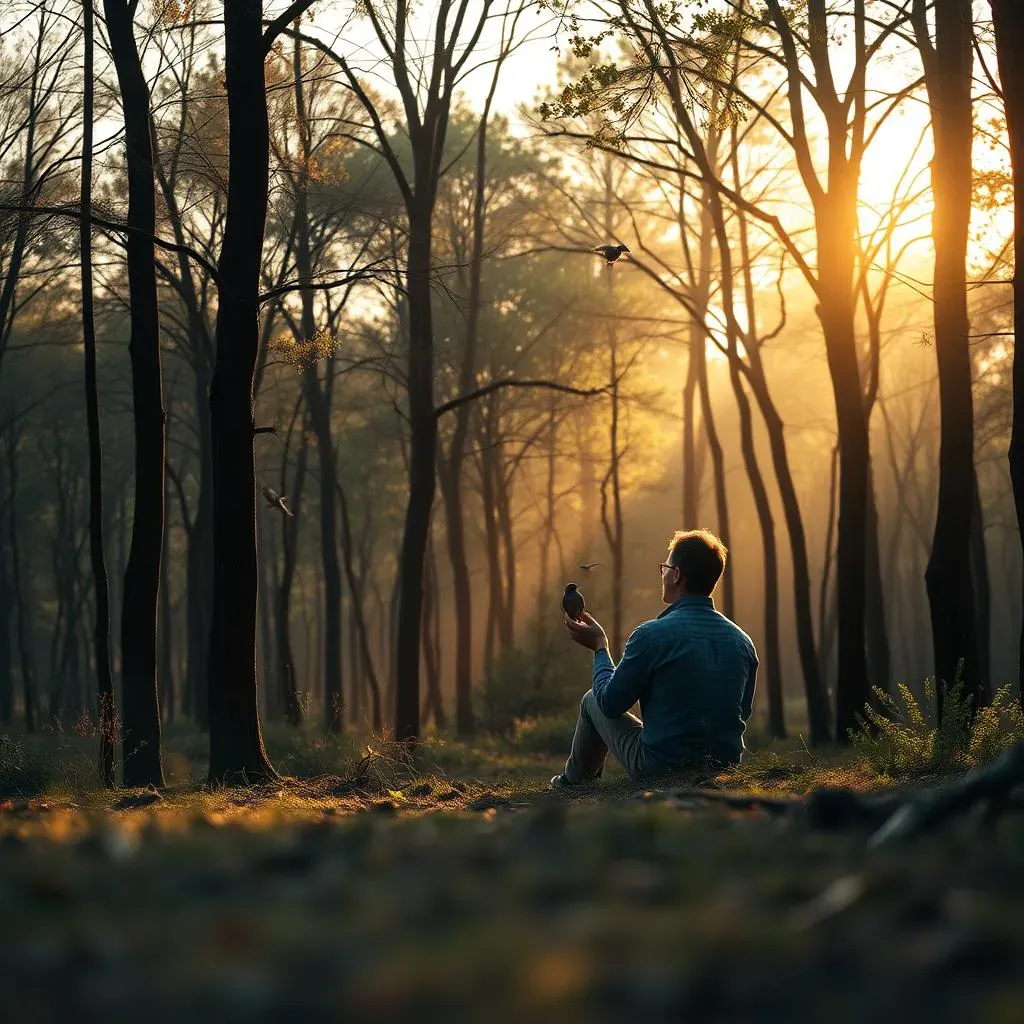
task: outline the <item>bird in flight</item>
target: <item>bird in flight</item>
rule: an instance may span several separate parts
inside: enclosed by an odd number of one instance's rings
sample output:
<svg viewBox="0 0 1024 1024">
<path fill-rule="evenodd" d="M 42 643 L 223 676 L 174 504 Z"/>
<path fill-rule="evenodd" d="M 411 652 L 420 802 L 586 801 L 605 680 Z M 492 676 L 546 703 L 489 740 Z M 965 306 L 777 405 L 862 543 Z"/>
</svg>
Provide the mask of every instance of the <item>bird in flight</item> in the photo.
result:
<svg viewBox="0 0 1024 1024">
<path fill-rule="evenodd" d="M 561 605 L 565 613 L 572 619 L 579 621 L 585 609 L 585 605 L 582 593 L 578 590 L 578 585 L 574 583 L 569 583 L 566 587 L 561 601 Z"/>
<path fill-rule="evenodd" d="M 294 515 L 288 506 L 286 497 L 279 494 L 272 488 L 265 485 L 262 489 L 262 494 L 268 507 L 275 508 L 290 517 L 294 517 Z"/>
<path fill-rule="evenodd" d="M 629 248 L 625 245 L 617 245 L 605 244 L 594 248 L 590 251 L 597 255 L 603 257 L 606 261 L 607 265 L 611 265 L 617 261 L 623 253 L 630 253 Z"/>
<path fill-rule="evenodd" d="M 578 567 L 583 571 L 589 573 L 595 568 L 603 565 L 603 563 L 594 562 L 592 563 L 582 564 Z"/>
</svg>

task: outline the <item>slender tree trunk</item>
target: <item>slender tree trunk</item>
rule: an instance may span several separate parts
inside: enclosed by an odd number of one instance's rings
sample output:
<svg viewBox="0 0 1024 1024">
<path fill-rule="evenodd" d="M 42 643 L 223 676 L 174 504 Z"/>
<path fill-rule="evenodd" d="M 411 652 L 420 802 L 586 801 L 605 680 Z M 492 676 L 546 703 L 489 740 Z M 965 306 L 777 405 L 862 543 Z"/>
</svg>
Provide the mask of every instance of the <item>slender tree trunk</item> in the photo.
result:
<svg viewBox="0 0 1024 1024">
<path fill-rule="evenodd" d="M 124 581 L 121 632 L 123 779 L 125 786 L 163 786 L 160 715 L 157 676 L 157 621 L 164 515 L 165 428 L 155 254 L 155 176 L 151 134 L 149 92 L 134 34 L 134 5 L 121 0 L 104 0 L 106 25 L 121 95 L 125 126 L 128 199 L 127 223 L 138 230 L 129 233 L 126 243 L 130 304 L 131 357 L 135 451 L 135 495 L 131 544 Z"/>
<path fill-rule="evenodd" d="M 9 500 L 8 507 L 12 574 L 17 616 L 17 635 L 22 686 L 23 705 L 26 732 L 35 732 L 37 724 L 35 670 L 30 613 L 31 602 L 26 595 L 26 588 L 22 578 L 22 564 L 18 525 L 17 500 Z M 11 497 L 18 493 L 17 433 L 8 438 L 7 452 L 8 466 L 8 481 Z"/>
<path fill-rule="evenodd" d="M 442 489 L 448 554 L 452 572 L 453 602 L 455 617 L 455 723 L 457 735 L 464 738 L 476 731 L 472 703 L 472 614 L 470 577 L 466 547 L 463 496 L 461 482 L 461 465 L 455 470 L 455 441 L 453 437 L 442 479 Z M 466 403 L 456 410 L 456 414 L 469 413 L 470 404 Z"/>
<path fill-rule="evenodd" d="M 11 621 L 13 605 L 7 558 L 6 544 L 0 538 L 0 725 L 8 726 L 13 722 L 14 700 L 13 671 L 11 640 Z M 8 495 L 8 503 L 13 501 L 13 495 Z"/>
<path fill-rule="evenodd" d="M 916 0 L 914 21 L 925 70 L 934 143 L 931 184 L 935 199 L 932 234 L 935 248 L 934 300 L 935 342 L 939 384 L 940 434 L 938 507 L 931 552 L 925 575 L 931 614 L 938 698 L 941 709 L 943 692 L 959 675 L 965 694 L 973 700 L 975 710 L 986 699 L 987 681 L 980 676 L 976 603 L 971 571 L 971 521 L 975 503 L 973 403 L 966 273 L 966 256 L 972 200 L 972 164 L 973 117 L 972 98 L 973 28 L 971 0 L 935 0 L 935 44 L 929 38 L 925 2 Z"/>
<path fill-rule="evenodd" d="M 882 576 L 878 516 L 873 480 L 869 469 L 867 497 L 866 582 L 866 641 L 871 685 L 888 692 L 892 684 L 891 657 L 885 613 L 885 590 Z"/>
<path fill-rule="evenodd" d="M 694 529 L 699 520 L 700 496 L 700 477 L 697 464 L 696 445 L 697 408 L 696 404 L 697 386 L 701 365 L 704 355 L 705 337 L 703 329 L 691 318 L 688 327 L 688 343 L 689 353 L 686 379 L 682 393 L 683 439 L 682 460 L 682 529 Z"/>
<path fill-rule="evenodd" d="M 869 442 L 854 323 L 853 280 L 853 242 L 855 230 L 856 182 L 838 177 L 829 195 L 820 200 L 816 213 L 818 248 L 819 296 L 818 315 L 822 325 L 837 414 L 840 473 L 837 566 L 838 664 L 836 695 L 836 739 L 846 743 L 850 734 L 858 728 L 857 717 L 872 700 L 866 657 L 866 575 L 869 468 Z"/>
<path fill-rule="evenodd" d="M 982 699 L 985 704 L 990 703 L 992 698 L 991 655 L 990 624 L 991 620 L 991 591 L 986 544 L 984 515 L 976 469 L 975 469 L 974 500 L 971 524 L 971 553 L 972 575 L 975 591 L 975 606 L 977 618 L 979 678 L 984 691 Z"/>
<path fill-rule="evenodd" d="M 229 123 L 229 177 L 225 230 L 218 268 L 221 280 L 217 321 L 217 354 L 210 396 L 213 461 L 214 593 L 209 649 L 210 782 L 259 782 L 277 777 L 263 744 L 259 720 L 255 652 L 258 577 L 256 552 L 253 382 L 259 342 L 259 284 L 269 179 L 269 128 L 267 111 L 261 0 L 234 0 L 224 4 L 225 65 Z"/>
<path fill-rule="evenodd" d="M 489 676 L 494 666 L 496 641 L 500 633 L 500 623 L 503 617 L 504 594 L 500 558 L 500 535 L 497 517 L 497 500 L 495 479 L 498 471 L 496 464 L 496 449 L 490 424 L 492 412 L 489 408 L 485 415 L 485 427 L 481 442 L 481 494 L 484 517 L 484 535 L 488 585 L 488 600 L 484 652 L 484 673 Z"/>
<path fill-rule="evenodd" d="M 737 353 L 730 356 L 730 376 L 740 416 L 741 450 L 752 493 L 761 531 L 763 558 L 764 638 L 765 642 L 764 657 L 765 681 L 768 700 L 768 730 L 771 738 L 785 738 L 786 730 L 782 678 L 778 591 L 778 562 L 774 520 L 765 484 L 757 459 L 750 406 L 740 377 Z"/>
<path fill-rule="evenodd" d="M 1013 282 L 1014 311 L 1013 324 L 1015 342 L 1024 337 L 1024 277 L 1019 258 L 1024 249 L 1024 66 L 1020 58 L 1024 50 L 1024 10 L 1016 0 L 990 0 L 992 13 L 998 64 L 1003 94 L 1013 180 L 1014 208 L 1014 250 L 1016 255 Z M 1020 540 L 1024 548 L 1024 358 L 1017 358 L 1016 346 L 1012 374 L 1013 411 L 1008 459 Z M 1018 686 L 1020 703 L 1024 706 L 1024 622 L 1022 622 L 1018 655 Z"/>
<path fill-rule="evenodd" d="M 410 450 L 409 495 L 399 561 L 400 593 L 398 618 L 395 725 L 396 740 L 402 741 L 418 739 L 420 703 L 419 659 L 423 590 L 423 569 L 436 480 L 436 455 L 437 425 L 434 410 L 433 381 L 434 362 L 431 299 L 431 239 L 434 190 L 428 196 L 418 195 L 408 210 L 409 228 L 407 287 L 410 320 L 407 380 L 409 406 Z M 417 181 L 432 180 L 432 173 L 425 170 L 417 174 Z"/>
<path fill-rule="evenodd" d="M 89 450 L 89 517 L 90 555 L 94 587 L 95 621 L 93 654 L 97 679 L 97 703 L 99 723 L 99 773 L 104 786 L 111 788 L 115 783 L 114 753 L 115 737 L 114 697 L 110 653 L 110 613 L 108 584 L 103 542 L 103 522 L 102 456 L 96 364 L 96 347 L 92 269 L 91 226 L 84 216 L 80 222 L 81 291 L 87 427 Z M 83 123 L 81 189 L 81 210 L 91 212 L 92 147 L 93 141 L 94 53 L 93 0 L 83 0 Z"/>
<path fill-rule="evenodd" d="M 421 715 L 421 724 L 425 727 L 432 714 L 437 730 L 445 729 L 445 719 L 440 682 L 440 648 L 435 642 L 435 617 L 438 612 L 438 584 L 435 561 L 433 538 L 431 537 L 428 544 L 424 583 L 423 626 L 423 646 L 427 685 L 427 692 Z"/>
<path fill-rule="evenodd" d="M 162 547 L 162 563 L 166 570 L 161 574 L 159 604 L 160 626 L 158 640 L 159 648 L 158 678 L 160 691 L 160 699 L 165 723 L 172 723 L 175 718 L 177 701 L 174 674 L 172 597 L 170 585 L 169 562 L 169 530 L 165 523 L 164 540 Z"/>
<path fill-rule="evenodd" d="M 503 464 L 504 445 L 499 443 L 496 453 L 495 466 L 495 487 L 497 502 L 497 519 L 504 558 L 503 575 L 504 579 L 500 631 L 501 645 L 504 653 L 515 648 L 516 578 L 516 555 L 512 511 L 512 501 L 509 479 Z"/>
<path fill-rule="evenodd" d="M 455 619 L 455 721 L 457 734 L 462 737 L 472 735 L 475 729 L 472 701 L 472 633 L 473 623 L 469 569 L 466 549 L 462 481 L 466 446 L 472 409 L 470 403 L 465 403 L 455 411 L 455 423 L 446 462 L 442 470 L 442 487 L 444 499 L 448 553 L 452 570 Z M 485 220 L 485 196 L 489 113 L 497 81 L 496 71 L 477 131 L 476 170 L 473 209 L 473 232 L 469 271 L 469 288 L 466 331 L 459 380 L 460 393 L 468 393 L 475 384 L 481 298 Z"/>
<path fill-rule="evenodd" d="M 189 532 L 186 556 L 188 680 L 188 689 L 191 695 L 189 708 L 203 732 L 209 728 L 209 710 L 207 676 L 208 666 L 208 642 L 212 614 L 213 512 L 212 453 L 211 448 L 209 382 L 205 362 L 199 359 L 195 369 L 194 393 L 199 451 L 199 486 L 194 520 Z"/>
<path fill-rule="evenodd" d="M 555 404 L 553 400 L 548 410 L 547 437 L 545 447 L 545 514 L 541 545 L 539 588 L 539 603 L 543 605 L 551 595 L 551 549 L 555 536 L 555 486 L 557 471 L 556 447 L 557 443 L 557 421 Z M 547 620 L 546 607 L 542 607 L 538 626 L 542 632 L 546 629 Z"/>
<path fill-rule="evenodd" d="M 717 534 L 728 549 L 730 542 L 729 507 L 725 473 L 725 456 L 719 437 L 714 413 L 712 409 L 709 383 L 705 360 L 703 370 L 698 381 L 701 398 L 702 418 L 712 459 L 712 466 L 717 517 Z M 735 615 L 734 574 L 726 571 L 723 578 L 722 610 L 727 617 L 733 619 Z"/>
<path fill-rule="evenodd" d="M 327 381 L 321 383 L 316 360 L 310 360 L 303 373 L 303 390 L 317 444 L 320 504 L 320 534 L 324 592 L 324 627 L 322 635 L 324 646 L 325 723 L 328 732 L 336 735 L 342 733 L 344 722 L 344 694 L 342 682 L 342 588 L 338 552 L 336 497 L 336 467 L 331 420 L 331 366 L 329 361 Z M 300 42 L 295 40 L 293 61 L 295 105 L 300 146 L 300 166 L 293 178 L 295 194 L 295 248 L 296 270 L 300 283 L 311 286 L 313 277 L 308 192 L 308 177 L 312 156 L 312 145 L 305 100 Z M 313 291 L 308 287 L 300 291 L 302 344 L 314 347 L 316 327 Z"/>
<path fill-rule="evenodd" d="M 341 528 L 343 563 L 349 588 L 351 611 L 357 628 L 354 635 L 350 630 L 350 638 L 358 637 L 361 659 L 361 669 L 365 672 L 370 689 L 371 701 L 371 726 L 374 733 L 381 733 L 383 726 L 380 687 L 372 655 L 368 630 L 364 612 L 362 584 L 355 571 L 351 527 L 348 505 L 344 490 L 339 482 L 337 487 L 341 517 Z"/>
<path fill-rule="evenodd" d="M 354 595 L 350 594 L 347 611 L 348 644 L 350 689 L 350 714 L 353 725 L 361 729 L 365 721 L 364 696 L 365 681 L 361 665 L 361 647 L 359 641 L 359 627 L 356 620 L 355 603 Z"/>
<path fill-rule="evenodd" d="M 257 552 L 260 577 L 258 598 L 260 631 L 259 672 L 258 676 L 264 701 L 263 710 L 268 720 L 280 720 L 281 703 L 279 689 L 275 686 L 274 649 L 273 637 L 274 631 L 272 607 L 276 591 L 269 569 L 269 563 L 272 557 L 276 558 L 273 547 L 274 529 L 268 526 L 266 518 L 260 519 L 261 512 L 257 511 Z"/>
<path fill-rule="evenodd" d="M 303 496 L 309 445 L 302 430 L 296 465 L 289 496 L 293 518 L 283 519 L 282 526 L 283 567 L 275 598 L 275 624 L 277 656 L 277 686 L 287 722 L 296 728 L 302 724 L 303 714 L 296 681 L 296 670 L 290 635 L 291 596 L 298 559 L 298 526 Z M 282 469 L 282 493 L 287 488 Z"/>
</svg>

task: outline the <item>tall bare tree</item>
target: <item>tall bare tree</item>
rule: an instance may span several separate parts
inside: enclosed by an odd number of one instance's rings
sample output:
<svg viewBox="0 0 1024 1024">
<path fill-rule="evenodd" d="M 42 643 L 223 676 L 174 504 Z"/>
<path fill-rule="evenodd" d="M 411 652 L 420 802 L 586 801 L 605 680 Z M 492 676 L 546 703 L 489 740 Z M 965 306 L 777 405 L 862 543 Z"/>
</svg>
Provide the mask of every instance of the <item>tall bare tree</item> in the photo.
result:
<svg viewBox="0 0 1024 1024">
<path fill-rule="evenodd" d="M 971 556 L 972 520 L 975 509 L 974 430 L 966 262 L 968 233 L 972 202 L 972 144 L 974 131 L 972 97 L 973 35 L 971 0 L 934 0 L 934 41 L 925 0 L 913 0 L 913 26 L 922 61 L 929 102 L 934 151 L 931 167 L 935 203 L 932 230 L 935 250 L 934 295 L 935 348 L 938 367 L 941 442 L 940 446 L 938 503 L 932 547 L 926 573 L 940 706 L 945 687 L 952 686 L 962 662 L 962 686 L 977 708 L 990 697 L 989 681 L 980 677 L 978 624 Z"/>
<path fill-rule="evenodd" d="M 1019 58 L 1024 51 L 1024 8 L 1013 0 L 990 0 L 1009 143 L 1013 181 L 1015 266 L 1013 280 L 1014 313 L 1013 326 L 1015 340 L 1024 337 L 1024 273 L 1021 269 L 1020 255 L 1024 250 L 1024 67 Z M 1024 547 L 1024 360 L 1015 348 L 1012 375 L 1012 422 L 1008 459 L 1019 532 Z M 1021 702 L 1024 706 L 1024 623 L 1022 623 L 1018 660 L 1018 678 Z"/>
<path fill-rule="evenodd" d="M 123 780 L 127 786 L 163 785 L 157 667 L 157 626 L 160 573 L 164 523 L 165 424 L 154 235 L 156 231 L 155 174 L 149 89 L 135 35 L 136 3 L 131 0 L 104 0 L 105 22 L 120 92 L 124 119 L 128 189 L 127 236 L 126 243 L 130 304 L 130 342 L 135 442 L 135 478 L 132 535 L 122 597 L 121 639 Z"/>
<path fill-rule="evenodd" d="M 83 0 L 83 133 L 82 137 L 80 247 L 82 320 L 89 461 L 89 523 L 90 553 L 94 587 L 94 656 L 97 684 L 100 743 L 99 761 L 100 775 L 104 785 L 111 787 L 115 784 L 114 758 L 114 699 L 109 646 L 110 616 L 108 583 L 103 541 L 103 523 L 102 456 L 96 362 L 91 226 L 87 215 L 92 206 L 94 75 L 94 23 L 93 0 Z"/>
</svg>

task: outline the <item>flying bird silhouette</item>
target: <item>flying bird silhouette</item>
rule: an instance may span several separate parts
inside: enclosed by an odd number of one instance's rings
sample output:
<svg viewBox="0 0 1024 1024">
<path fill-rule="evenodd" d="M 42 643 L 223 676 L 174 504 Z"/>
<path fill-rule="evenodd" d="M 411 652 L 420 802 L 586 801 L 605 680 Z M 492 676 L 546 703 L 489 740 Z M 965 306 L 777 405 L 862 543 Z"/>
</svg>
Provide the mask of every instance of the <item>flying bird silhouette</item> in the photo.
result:
<svg viewBox="0 0 1024 1024">
<path fill-rule="evenodd" d="M 566 587 L 561 601 L 561 605 L 565 613 L 572 619 L 579 621 L 581 616 L 585 609 L 584 599 L 582 594 L 575 583 L 569 583 Z"/>
<path fill-rule="evenodd" d="M 262 494 L 268 507 L 275 508 L 290 517 L 294 517 L 294 515 L 288 506 L 286 497 L 279 494 L 272 488 L 265 485 L 262 489 Z"/>
<path fill-rule="evenodd" d="M 630 253 L 629 248 L 625 245 L 617 245 L 605 244 L 594 248 L 590 251 L 597 255 L 603 257 L 606 261 L 607 265 L 611 265 L 617 261 L 623 253 Z"/>
<path fill-rule="evenodd" d="M 592 563 L 582 564 L 578 566 L 581 570 L 587 573 L 591 572 L 594 568 L 599 567 L 603 565 L 603 563 L 594 562 Z"/>
</svg>

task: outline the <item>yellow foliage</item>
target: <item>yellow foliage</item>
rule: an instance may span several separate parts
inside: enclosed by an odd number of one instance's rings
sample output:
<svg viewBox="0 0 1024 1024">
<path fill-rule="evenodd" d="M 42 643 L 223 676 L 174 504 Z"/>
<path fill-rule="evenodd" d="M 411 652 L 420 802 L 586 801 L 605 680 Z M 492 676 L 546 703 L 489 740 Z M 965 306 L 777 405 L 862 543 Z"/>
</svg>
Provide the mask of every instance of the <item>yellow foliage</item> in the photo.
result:
<svg viewBox="0 0 1024 1024">
<path fill-rule="evenodd" d="M 336 354 L 341 340 L 326 327 L 319 327 L 310 338 L 304 341 L 287 332 L 277 335 L 270 340 L 269 348 L 281 361 L 293 367 L 296 373 L 302 373 L 309 367 Z"/>
</svg>

